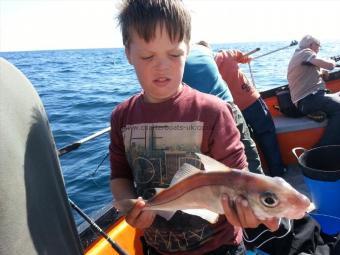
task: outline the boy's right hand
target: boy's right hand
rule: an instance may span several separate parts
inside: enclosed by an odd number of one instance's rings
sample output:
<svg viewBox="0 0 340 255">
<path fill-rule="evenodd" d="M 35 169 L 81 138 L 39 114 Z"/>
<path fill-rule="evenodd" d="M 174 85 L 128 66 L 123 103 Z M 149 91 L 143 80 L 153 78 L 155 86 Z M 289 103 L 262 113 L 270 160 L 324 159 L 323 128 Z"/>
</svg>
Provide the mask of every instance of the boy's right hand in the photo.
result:
<svg viewBox="0 0 340 255">
<path fill-rule="evenodd" d="M 126 215 L 125 219 L 128 224 L 135 228 L 137 228 L 142 229 L 150 227 L 154 220 L 156 215 L 155 212 L 148 210 L 142 211 L 145 206 L 145 202 L 142 198 L 138 198 L 138 199 L 131 211 Z"/>
</svg>

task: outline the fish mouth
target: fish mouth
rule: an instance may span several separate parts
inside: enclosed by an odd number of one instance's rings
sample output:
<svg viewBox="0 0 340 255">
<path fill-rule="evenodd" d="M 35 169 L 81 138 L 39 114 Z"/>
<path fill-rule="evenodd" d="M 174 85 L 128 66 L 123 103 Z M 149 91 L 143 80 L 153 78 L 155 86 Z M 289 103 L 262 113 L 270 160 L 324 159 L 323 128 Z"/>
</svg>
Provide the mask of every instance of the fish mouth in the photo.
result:
<svg viewBox="0 0 340 255">
<path fill-rule="evenodd" d="M 303 201 L 306 203 L 303 203 L 298 206 L 290 205 L 292 206 L 287 207 L 285 214 L 284 212 L 285 216 L 284 217 L 292 219 L 300 219 L 304 217 L 308 210 L 311 204 L 308 198 L 306 197 L 304 198 L 307 200 Z M 308 200 L 308 204 L 307 202 Z"/>
<path fill-rule="evenodd" d="M 297 212 L 292 212 L 292 213 L 285 216 L 286 218 L 293 219 L 300 219 L 304 217 L 306 213 L 306 211 L 301 211 Z"/>
</svg>

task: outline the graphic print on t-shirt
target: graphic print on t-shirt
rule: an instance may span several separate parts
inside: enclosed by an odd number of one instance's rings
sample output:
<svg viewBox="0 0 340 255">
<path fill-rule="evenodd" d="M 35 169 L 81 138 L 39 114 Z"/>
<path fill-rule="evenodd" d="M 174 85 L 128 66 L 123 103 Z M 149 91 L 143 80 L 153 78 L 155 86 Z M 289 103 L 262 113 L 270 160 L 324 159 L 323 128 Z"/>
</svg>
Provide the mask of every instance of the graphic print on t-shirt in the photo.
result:
<svg viewBox="0 0 340 255">
<path fill-rule="evenodd" d="M 146 199 L 151 198 L 154 194 L 154 188 L 159 187 L 168 187 L 173 177 L 183 163 L 188 163 L 200 169 L 204 168 L 195 153 L 200 151 L 203 135 L 203 122 L 196 121 L 194 122 L 149 123 L 129 125 L 122 129 L 126 155 L 132 169 L 138 195 Z M 158 217 L 153 226 L 145 231 L 144 236 L 149 244 L 161 250 L 175 251 L 186 249 L 196 243 L 196 245 L 210 235 L 213 230 L 208 222 L 196 216 L 187 215 L 177 211 L 175 216 L 168 223 L 163 217 Z M 182 224 L 184 220 L 187 224 Z"/>
<path fill-rule="evenodd" d="M 173 177 L 182 164 L 189 163 L 197 167 L 202 168 L 194 153 L 200 151 L 200 146 L 202 142 L 203 128 L 203 122 L 195 122 L 182 122 L 160 123 L 149 123 L 130 125 L 126 126 L 123 130 L 123 137 L 126 150 L 126 154 L 130 165 L 133 170 L 134 178 L 138 191 L 145 190 L 156 187 L 168 187 Z M 142 197 L 149 198 L 148 194 L 142 194 L 138 192 Z"/>
</svg>

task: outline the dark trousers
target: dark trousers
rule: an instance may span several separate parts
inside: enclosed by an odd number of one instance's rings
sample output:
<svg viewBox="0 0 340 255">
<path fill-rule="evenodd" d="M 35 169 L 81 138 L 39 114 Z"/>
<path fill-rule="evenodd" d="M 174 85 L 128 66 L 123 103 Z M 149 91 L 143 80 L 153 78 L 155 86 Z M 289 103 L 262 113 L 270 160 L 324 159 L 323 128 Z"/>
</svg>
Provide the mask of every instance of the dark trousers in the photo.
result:
<svg viewBox="0 0 340 255">
<path fill-rule="evenodd" d="M 268 108 L 262 98 L 260 98 L 248 107 L 242 111 L 242 113 L 247 123 L 251 128 L 253 132 L 255 139 L 259 146 L 263 154 L 268 165 L 269 171 L 271 176 L 280 176 L 283 174 L 284 168 L 276 135 L 274 123 Z"/>
<path fill-rule="evenodd" d="M 227 245 L 222 246 L 214 251 L 207 253 L 204 254 L 207 255 L 245 255 L 246 253 L 246 249 L 243 242 L 241 244 L 237 246 Z"/>
<path fill-rule="evenodd" d="M 212 251 L 201 255 L 244 255 L 246 254 L 246 250 L 245 246 L 243 242 L 242 242 L 238 245 L 224 245 L 220 247 L 213 251 Z M 143 246 L 143 251 L 144 255 L 161 255 L 161 253 L 157 252 L 154 248 L 148 245 L 145 241 L 143 237 L 141 238 Z"/>
<path fill-rule="evenodd" d="M 323 136 L 320 140 L 316 146 L 335 145 L 340 145 L 340 92 L 331 94 L 326 94 L 325 90 L 319 90 L 316 94 L 312 94 L 302 99 L 298 103 L 298 108 L 303 114 L 307 114 L 312 113 L 318 111 L 322 111 L 326 113 L 328 118 L 328 123 Z"/>
</svg>

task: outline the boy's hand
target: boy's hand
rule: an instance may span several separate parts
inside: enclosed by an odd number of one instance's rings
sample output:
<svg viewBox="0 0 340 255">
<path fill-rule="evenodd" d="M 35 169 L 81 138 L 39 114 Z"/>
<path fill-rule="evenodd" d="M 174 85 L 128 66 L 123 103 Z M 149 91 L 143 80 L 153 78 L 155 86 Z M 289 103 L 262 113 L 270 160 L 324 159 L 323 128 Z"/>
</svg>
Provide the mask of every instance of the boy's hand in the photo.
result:
<svg viewBox="0 0 340 255">
<path fill-rule="evenodd" d="M 138 198 L 138 200 L 130 212 L 126 215 L 125 219 L 128 224 L 135 228 L 144 229 L 144 228 L 148 228 L 153 222 L 156 215 L 153 211 L 142 211 L 143 207 L 144 209 L 145 203 L 142 199 L 143 198 Z"/>
<path fill-rule="evenodd" d="M 272 231 L 276 231 L 279 227 L 279 219 L 275 218 L 268 220 L 259 220 L 254 214 L 251 208 L 250 208 L 246 199 L 239 197 L 236 199 L 234 208 L 231 206 L 229 198 L 226 194 L 222 196 L 222 203 L 225 215 L 228 220 L 232 225 L 239 226 L 243 228 L 255 228 L 262 223 L 268 227 Z"/>
</svg>

